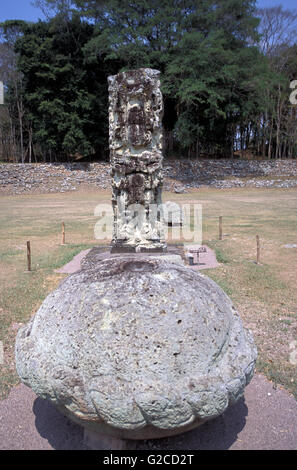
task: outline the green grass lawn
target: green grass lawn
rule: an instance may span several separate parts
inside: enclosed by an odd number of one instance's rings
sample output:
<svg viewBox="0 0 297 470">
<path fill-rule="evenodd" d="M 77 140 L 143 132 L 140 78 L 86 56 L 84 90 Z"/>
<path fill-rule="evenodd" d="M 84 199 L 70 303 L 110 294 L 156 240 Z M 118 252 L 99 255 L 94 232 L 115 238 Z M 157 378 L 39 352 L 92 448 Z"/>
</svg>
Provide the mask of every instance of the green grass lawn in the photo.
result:
<svg viewBox="0 0 297 470">
<path fill-rule="evenodd" d="M 187 194 L 164 193 L 163 199 L 184 203 L 192 201 L 201 203 L 203 210 L 203 242 L 215 250 L 220 266 L 215 269 L 204 271 L 222 287 L 232 299 L 237 308 L 246 327 L 252 329 L 259 352 L 257 369 L 277 384 L 281 384 L 296 395 L 296 366 L 290 363 L 290 344 L 297 339 L 297 292 L 296 288 L 297 250 L 285 248 L 284 244 L 297 243 L 297 189 L 255 189 L 237 188 L 228 190 L 210 189 L 194 190 Z M 100 243 L 94 237 L 94 227 L 98 218 L 93 215 L 97 204 L 110 202 L 111 193 L 101 191 L 55 194 L 8 196 L 0 197 L 0 339 L 4 345 L 4 364 L 0 366 L 0 397 L 4 398 L 18 379 L 14 365 L 14 343 L 18 324 L 26 322 L 37 310 L 45 297 L 66 276 L 53 271 L 69 262 L 79 251 Z M 26 273 L 26 240 L 31 241 L 32 259 L 32 273 Z M 256 266 L 256 233 L 261 237 L 261 264 Z M 218 218 L 223 215 L 223 241 L 218 241 Z M 61 246 L 61 224 L 64 220 L 66 228 L 66 246 Z"/>
</svg>

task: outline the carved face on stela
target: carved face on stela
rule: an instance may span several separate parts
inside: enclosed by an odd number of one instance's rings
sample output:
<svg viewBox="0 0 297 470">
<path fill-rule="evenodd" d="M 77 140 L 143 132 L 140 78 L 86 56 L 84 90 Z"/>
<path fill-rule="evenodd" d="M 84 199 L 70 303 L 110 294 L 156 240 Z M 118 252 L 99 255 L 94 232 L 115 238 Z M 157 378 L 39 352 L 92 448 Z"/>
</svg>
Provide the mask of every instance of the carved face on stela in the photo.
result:
<svg viewBox="0 0 297 470">
<path fill-rule="evenodd" d="M 130 156 L 139 154 L 143 151 L 161 151 L 162 131 L 163 101 L 160 89 L 159 71 L 150 69 L 139 69 L 121 73 L 115 76 L 109 77 L 110 99 L 110 150 L 115 152 L 118 156 Z"/>
</svg>

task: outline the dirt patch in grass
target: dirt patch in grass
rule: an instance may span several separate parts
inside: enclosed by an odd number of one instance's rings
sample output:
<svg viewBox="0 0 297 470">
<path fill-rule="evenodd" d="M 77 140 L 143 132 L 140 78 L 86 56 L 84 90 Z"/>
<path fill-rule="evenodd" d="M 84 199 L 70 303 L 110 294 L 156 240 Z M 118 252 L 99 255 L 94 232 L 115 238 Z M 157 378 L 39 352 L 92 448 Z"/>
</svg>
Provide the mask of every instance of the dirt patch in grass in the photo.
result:
<svg viewBox="0 0 297 470">
<path fill-rule="evenodd" d="M 281 384 L 297 396 L 296 366 L 290 362 L 292 350 L 290 346 L 297 338 L 297 291 L 296 286 L 297 250 L 284 248 L 284 244 L 297 243 L 297 189 L 268 189 L 242 188 L 223 190 L 206 188 L 185 194 L 165 193 L 163 199 L 182 203 L 193 202 L 202 204 L 203 216 L 203 243 L 214 249 L 220 264 L 219 268 L 203 271 L 221 286 L 232 299 L 242 318 L 244 325 L 252 330 L 259 352 L 257 369 L 277 384 Z M 78 192 L 59 194 L 0 197 L 0 339 L 4 344 L 4 364 L 0 366 L 0 397 L 5 397 L 11 387 L 19 381 L 14 366 L 14 342 L 19 324 L 25 323 L 37 310 L 48 293 L 54 289 L 65 275 L 55 273 L 54 270 L 66 264 L 79 252 L 102 242 L 94 239 L 94 227 L 98 217 L 94 217 L 94 209 L 98 203 L 110 203 L 110 193 L 99 192 Z M 32 274 L 26 274 L 26 240 L 31 240 L 32 254 Z M 256 265 L 256 234 L 260 236 L 261 248 L 260 265 Z M 223 216 L 223 241 L 218 240 L 218 216 Z M 66 246 L 61 246 L 61 221 L 66 225 Z"/>
</svg>

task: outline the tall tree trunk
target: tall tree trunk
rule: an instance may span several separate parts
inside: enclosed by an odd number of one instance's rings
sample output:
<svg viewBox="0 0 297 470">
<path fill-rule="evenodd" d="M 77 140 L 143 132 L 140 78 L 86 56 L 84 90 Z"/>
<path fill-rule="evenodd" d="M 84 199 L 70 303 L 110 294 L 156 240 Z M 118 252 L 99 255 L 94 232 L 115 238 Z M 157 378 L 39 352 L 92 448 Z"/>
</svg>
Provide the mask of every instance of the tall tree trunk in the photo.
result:
<svg viewBox="0 0 297 470">
<path fill-rule="evenodd" d="M 20 141 L 20 147 L 21 159 L 22 163 L 24 163 L 25 157 L 24 152 L 23 133 L 23 105 L 22 100 L 19 100 L 18 98 L 17 103 L 18 113 L 19 123 Z"/>
<path fill-rule="evenodd" d="M 279 83 L 278 87 L 277 108 L 276 132 L 276 146 L 275 157 L 276 159 L 281 158 L 281 137 L 280 133 L 281 133 L 282 113 L 282 106 L 283 104 L 281 100 L 281 88 Z"/>
<path fill-rule="evenodd" d="M 265 113 L 265 117 L 263 114 L 262 119 L 263 119 L 262 124 L 262 158 L 264 159 L 266 155 L 266 133 L 267 117 L 267 113 Z"/>
<path fill-rule="evenodd" d="M 287 147 L 287 139 L 285 139 L 283 143 L 282 156 L 282 158 L 288 158 L 286 157 Z"/>
<path fill-rule="evenodd" d="M 28 131 L 29 137 L 28 149 L 29 151 L 29 163 L 32 163 L 32 127 L 30 123 L 29 128 L 29 133 Z"/>
<path fill-rule="evenodd" d="M 10 151 L 12 155 L 12 159 L 14 163 L 17 163 L 18 161 L 16 149 L 15 140 L 15 130 L 13 124 L 12 118 L 10 115 Z"/>
<path fill-rule="evenodd" d="M 240 131 L 240 146 L 241 154 L 241 158 L 243 158 L 244 154 L 244 129 L 242 125 L 241 124 Z"/>
<path fill-rule="evenodd" d="M 261 127 L 261 121 L 260 117 L 259 117 L 257 125 L 257 156 L 260 156 L 260 143 Z"/>
<path fill-rule="evenodd" d="M 272 140 L 273 124 L 273 118 L 271 118 L 270 123 L 269 141 L 268 144 L 268 159 L 270 160 L 272 156 Z"/>
<path fill-rule="evenodd" d="M 199 141 L 199 137 L 197 137 L 196 142 L 196 158 L 197 160 L 200 156 L 200 148 Z"/>
</svg>

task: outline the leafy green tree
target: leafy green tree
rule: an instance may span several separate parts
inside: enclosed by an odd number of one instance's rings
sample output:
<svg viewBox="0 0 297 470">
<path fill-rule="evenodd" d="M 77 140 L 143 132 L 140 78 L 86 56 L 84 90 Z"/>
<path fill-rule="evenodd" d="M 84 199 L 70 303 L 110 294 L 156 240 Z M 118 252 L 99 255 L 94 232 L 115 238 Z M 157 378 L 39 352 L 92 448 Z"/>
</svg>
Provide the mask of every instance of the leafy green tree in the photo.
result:
<svg viewBox="0 0 297 470">
<path fill-rule="evenodd" d="M 102 154 L 107 148 L 107 70 L 104 64 L 98 60 L 90 65 L 86 64 L 83 48 L 92 35 L 93 25 L 83 22 L 77 15 L 68 21 L 64 21 L 58 16 L 48 22 L 39 22 L 35 24 L 28 24 L 24 26 L 23 35 L 16 43 L 15 49 L 19 55 L 19 68 L 24 76 L 25 104 L 32 122 L 34 139 L 40 144 L 44 152 L 48 152 L 52 156 L 66 156 L 72 154 L 88 155 L 97 153 Z"/>
<path fill-rule="evenodd" d="M 108 154 L 107 76 L 128 68 L 151 67 L 160 69 L 165 108 L 164 125 L 167 150 L 195 156 L 233 156 L 235 150 L 242 155 L 246 151 L 271 158 L 296 155 L 296 110 L 288 101 L 290 80 L 296 79 L 296 51 L 295 36 L 296 14 L 279 8 L 256 10 L 254 0 L 140 0 L 134 3 L 127 0 L 35 0 L 35 4 L 46 14 L 47 22 L 20 25 L 7 22 L 6 34 L 21 35 L 15 43 L 19 57 L 18 70 L 23 80 L 19 95 L 25 108 L 18 108 L 12 98 L 14 109 L 18 109 L 20 137 L 22 133 L 22 111 L 37 142 L 51 155 L 60 157 L 75 153 L 85 155 Z"/>
<path fill-rule="evenodd" d="M 256 106 L 259 97 L 255 90 L 259 76 L 262 72 L 261 57 L 256 47 L 251 45 L 256 41 L 258 20 L 255 16 L 255 2 L 251 0 L 207 0 L 200 2 L 189 0 L 141 0 L 135 4 L 127 0 L 93 1 L 84 1 L 76 0 L 82 14 L 90 17 L 95 21 L 97 32 L 85 47 L 90 57 L 95 57 L 105 51 L 109 58 L 125 58 L 127 68 L 145 67 L 149 66 L 161 70 L 166 112 L 164 122 L 166 131 L 174 131 L 174 135 L 181 146 L 189 149 L 189 154 L 193 153 L 199 155 L 201 151 L 229 156 L 233 154 L 235 134 L 240 121 L 240 114 L 250 100 Z"/>
<path fill-rule="evenodd" d="M 296 78 L 297 68 L 296 39 L 297 17 L 297 11 L 286 10 L 281 6 L 276 7 L 258 9 L 257 13 L 261 20 L 259 25 L 260 35 L 260 39 L 258 43 L 259 50 L 261 51 L 268 66 L 269 72 L 267 75 L 264 112 L 261 118 L 263 130 L 262 135 L 262 155 L 271 158 L 296 157 L 297 153 L 296 137 L 297 121 L 296 106 L 290 104 L 289 99 L 290 82 Z"/>
<path fill-rule="evenodd" d="M 24 162 L 25 158 L 24 143 L 24 129 L 26 122 L 24 103 L 23 76 L 17 65 L 17 55 L 14 50 L 15 45 L 17 41 L 22 35 L 23 28 L 26 23 L 21 20 L 10 20 L 0 24 L 0 35 L 2 40 L 0 44 L 0 79 L 5 83 L 7 92 L 5 100 L 6 104 L 6 116 L 10 122 L 10 145 L 13 157 L 17 161 Z"/>
<path fill-rule="evenodd" d="M 264 77 L 260 54 L 256 48 L 249 45 L 250 41 L 256 34 L 255 28 L 257 23 L 249 10 L 239 1 L 222 2 L 216 9 L 210 7 L 213 2 L 209 2 L 208 14 L 196 11 L 192 19 L 193 28 L 186 31 L 174 50 L 165 72 L 164 83 L 165 91 L 176 97 L 178 110 L 178 118 L 176 124 L 176 132 L 182 146 L 192 149 L 192 153 L 198 156 L 200 152 L 212 155 L 233 156 L 234 141 L 238 126 L 247 109 L 258 106 L 262 98 L 257 91 L 259 84 Z M 201 16 L 205 18 L 205 22 L 198 20 Z"/>
<path fill-rule="evenodd" d="M 41 10 L 45 17 L 49 20 L 53 18 L 58 16 L 63 19 L 67 21 L 71 20 L 72 14 L 76 13 L 74 2 L 71 0 L 33 0 L 32 4 L 36 7 Z"/>
</svg>

